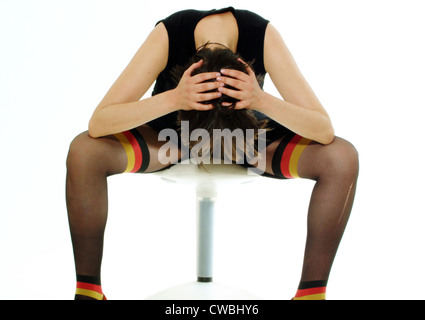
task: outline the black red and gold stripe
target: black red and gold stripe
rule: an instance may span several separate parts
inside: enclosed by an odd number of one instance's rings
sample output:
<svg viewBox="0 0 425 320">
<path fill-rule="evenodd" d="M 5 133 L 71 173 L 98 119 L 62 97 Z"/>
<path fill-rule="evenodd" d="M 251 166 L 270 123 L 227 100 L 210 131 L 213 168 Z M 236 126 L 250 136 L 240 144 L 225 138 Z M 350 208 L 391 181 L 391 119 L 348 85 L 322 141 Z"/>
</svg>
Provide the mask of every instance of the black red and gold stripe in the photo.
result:
<svg viewBox="0 0 425 320">
<path fill-rule="evenodd" d="M 272 168 L 274 173 L 276 177 L 284 179 L 299 178 L 298 171 L 298 162 L 303 151 L 312 141 L 296 134 L 285 136 L 277 148 L 274 154 L 272 162 Z"/>
<path fill-rule="evenodd" d="M 292 300 L 326 300 L 326 291 L 327 281 L 312 281 L 308 282 L 305 282 L 300 285 L 295 296 Z"/>
<path fill-rule="evenodd" d="M 101 286 L 91 284 L 82 282 L 77 282 L 76 295 L 81 295 L 90 297 L 97 300 L 107 300 L 104 294 L 103 294 Z"/>
<path fill-rule="evenodd" d="M 115 134 L 114 135 L 120 142 L 124 148 L 127 155 L 128 162 L 124 173 L 140 173 L 144 172 L 147 168 L 149 164 L 150 160 L 149 150 L 145 141 L 140 133 L 135 129 Z"/>
<path fill-rule="evenodd" d="M 105 295 L 103 293 L 101 285 L 99 279 L 94 277 L 77 275 L 77 283 L 75 295 L 79 295 L 88 297 L 92 298 L 96 300 L 107 300 Z"/>
</svg>

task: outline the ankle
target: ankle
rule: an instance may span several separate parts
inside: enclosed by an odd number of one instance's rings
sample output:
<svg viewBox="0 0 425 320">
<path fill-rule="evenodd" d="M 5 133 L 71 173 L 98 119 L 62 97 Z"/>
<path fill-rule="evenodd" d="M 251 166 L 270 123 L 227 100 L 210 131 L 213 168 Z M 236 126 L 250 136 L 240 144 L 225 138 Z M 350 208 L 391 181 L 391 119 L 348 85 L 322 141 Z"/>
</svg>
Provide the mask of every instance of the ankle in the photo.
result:
<svg viewBox="0 0 425 320">
<path fill-rule="evenodd" d="M 75 296 L 75 300 L 107 300 L 102 290 L 100 278 L 96 277 L 89 276 L 77 275 L 77 282 Z"/>
<path fill-rule="evenodd" d="M 315 281 L 301 282 L 298 288 L 297 292 L 295 296 L 292 300 L 326 300 L 326 292 L 327 280 L 322 280 L 318 281 Z"/>
</svg>

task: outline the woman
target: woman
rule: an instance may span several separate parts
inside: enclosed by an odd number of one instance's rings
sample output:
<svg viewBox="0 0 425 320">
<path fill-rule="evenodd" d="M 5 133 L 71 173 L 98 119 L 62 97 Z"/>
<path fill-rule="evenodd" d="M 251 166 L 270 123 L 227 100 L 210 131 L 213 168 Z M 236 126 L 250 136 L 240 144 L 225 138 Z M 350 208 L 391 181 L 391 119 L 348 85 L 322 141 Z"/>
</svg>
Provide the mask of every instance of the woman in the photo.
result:
<svg viewBox="0 0 425 320">
<path fill-rule="evenodd" d="M 178 12 L 159 22 L 95 110 L 89 124 L 89 130 L 76 137 L 70 146 L 67 162 L 67 177 L 66 184 L 68 213 L 77 275 L 76 299 L 104 299 L 100 279 L 104 232 L 107 218 L 107 176 L 126 172 L 155 172 L 176 163 L 189 155 L 183 153 L 180 142 L 176 143 L 174 155 L 165 164 L 160 151 L 166 142 L 159 138 L 159 131 L 167 128 L 179 130 L 178 120 L 188 120 L 192 131 L 196 126 L 207 127 L 205 114 L 215 114 L 216 122 L 222 119 L 216 115 L 231 113 L 234 120 L 244 118 L 242 126 L 262 129 L 267 120 L 267 143 L 263 149 L 256 148 L 266 158 L 265 175 L 283 179 L 298 177 L 315 180 L 308 213 L 308 230 L 302 274 L 294 299 L 325 299 L 326 285 L 337 249 L 348 221 L 354 199 L 358 172 L 358 154 L 349 142 L 335 136 L 329 116 L 301 74 L 283 40 L 271 23 L 254 13 L 229 7 L 221 10 L 201 11 L 189 10 Z M 224 65 L 215 70 L 202 52 L 209 52 L 211 58 L 220 52 L 234 55 L 232 59 L 245 67 L 240 69 Z M 267 72 L 283 98 L 274 97 L 261 90 L 262 79 Z M 155 88 L 152 97 L 140 99 L 156 80 Z M 186 66 L 189 60 L 191 65 L 181 74 L 181 66 Z"/>
</svg>

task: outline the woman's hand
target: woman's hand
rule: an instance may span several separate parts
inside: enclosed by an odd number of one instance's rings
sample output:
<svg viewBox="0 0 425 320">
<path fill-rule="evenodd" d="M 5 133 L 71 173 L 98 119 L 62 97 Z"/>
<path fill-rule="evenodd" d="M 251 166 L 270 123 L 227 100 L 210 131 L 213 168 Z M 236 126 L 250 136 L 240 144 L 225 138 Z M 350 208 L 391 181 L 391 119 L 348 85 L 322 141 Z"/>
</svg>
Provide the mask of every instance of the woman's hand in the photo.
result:
<svg viewBox="0 0 425 320">
<path fill-rule="evenodd" d="M 195 63 L 186 70 L 175 90 L 175 98 L 178 104 L 178 109 L 188 111 L 192 110 L 205 111 L 213 109 L 213 104 L 202 104 L 201 102 L 212 100 L 221 97 L 222 93 L 218 92 L 217 89 L 225 84 L 223 84 L 217 81 L 209 82 L 204 82 L 210 80 L 215 80 L 222 75 L 216 72 L 205 73 L 201 73 L 191 77 L 192 72 L 204 64 L 202 59 L 199 62 Z M 211 92 L 205 93 L 205 92 L 213 90 L 216 92 Z"/>
<path fill-rule="evenodd" d="M 237 70 L 225 69 L 221 70 L 221 72 L 224 76 L 217 77 L 217 81 L 235 88 L 236 90 L 229 89 L 222 86 L 218 88 L 218 91 L 233 98 L 240 100 L 235 106 L 235 109 L 253 109 L 260 110 L 263 102 L 264 92 L 259 85 L 255 74 L 250 67 L 246 65 L 247 70 L 249 74 Z M 246 64 L 242 59 L 238 60 Z"/>
</svg>

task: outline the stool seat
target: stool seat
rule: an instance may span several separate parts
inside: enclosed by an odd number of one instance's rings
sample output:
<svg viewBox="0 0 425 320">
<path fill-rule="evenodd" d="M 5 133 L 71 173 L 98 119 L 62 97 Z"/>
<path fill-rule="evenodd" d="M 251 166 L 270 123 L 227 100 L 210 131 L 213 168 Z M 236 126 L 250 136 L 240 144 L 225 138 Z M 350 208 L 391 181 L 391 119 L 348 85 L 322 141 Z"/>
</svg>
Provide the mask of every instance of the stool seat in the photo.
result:
<svg viewBox="0 0 425 320">
<path fill-rule="evenodd" d="M 249 172 L 247 168 L 234 164 L 205 164 L 201 167 L 193 163 L 186 164 L 182 163 L 173 166 L 168 169 L 160 171 L 154 174 L 164 179 L 185 184 L 192 184 L 201 180 L 210 179 L 219 182 L 220 184 L 239 183 L 249 181 L 259 177 L 259 176 Z"/>
<path fill-rule="evenodd" d="M 197 194 L 203 196 L 202 192 L 206 192 L 234 186 L 233 185 L 250 183 L 261 177 L 249 171 L 248 169 L 236 164 L 206 164 L 202 167 L 192 163 L 186 164 L 182 163 L 165 170 L 155 173 L 159 177 L 163 180 L 169 182 L 177 183 L 194 187 L 197 189 Z"/>
<path fill-rule="evenodd" d="M 181 163 L 167 169 L 154 174 L 163 180 L 169 182 L 192 187 L 196 193 L 197 245 L 197 281 L 167 289 L 148 298 L 150 300 L 175 300 L 206 299 L 245 299 L 250 300 L 259 298 L 249 293 L 214 282 L 213 281 L 213 243 L 214 207 L 219 191 L 242 184 L 250 183 L 261 177 L 239 165 L 233 164 L 207 164 L 202 167 L 190 162 L 191 163 Z"/>
</svg>

